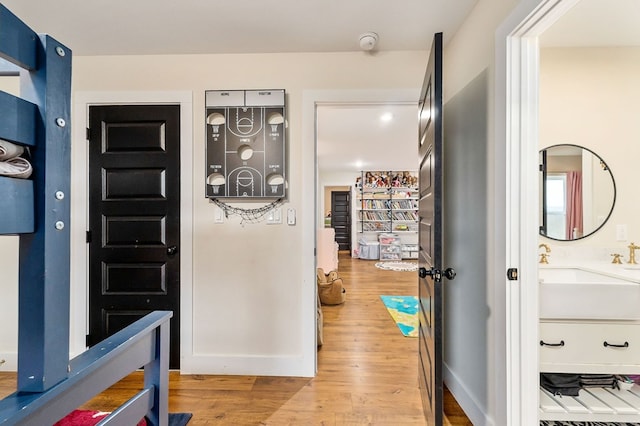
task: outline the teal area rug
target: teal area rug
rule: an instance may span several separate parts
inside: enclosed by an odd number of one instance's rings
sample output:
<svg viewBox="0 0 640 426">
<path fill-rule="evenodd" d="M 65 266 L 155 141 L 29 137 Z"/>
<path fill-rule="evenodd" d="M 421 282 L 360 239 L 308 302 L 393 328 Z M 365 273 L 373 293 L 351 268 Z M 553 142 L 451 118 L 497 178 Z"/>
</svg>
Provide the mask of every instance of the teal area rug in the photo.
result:
<svg viewBox="0 0 640 426">
<path fill-rule="evenodd" d="M 391 316 L 404 336 L 409 337 L 418 337 L 418 327 L 419 323 L 418 318 L 418 298 L 415 296 L 407 296 L 381 295 L 380 297 Z"/>
</svg>

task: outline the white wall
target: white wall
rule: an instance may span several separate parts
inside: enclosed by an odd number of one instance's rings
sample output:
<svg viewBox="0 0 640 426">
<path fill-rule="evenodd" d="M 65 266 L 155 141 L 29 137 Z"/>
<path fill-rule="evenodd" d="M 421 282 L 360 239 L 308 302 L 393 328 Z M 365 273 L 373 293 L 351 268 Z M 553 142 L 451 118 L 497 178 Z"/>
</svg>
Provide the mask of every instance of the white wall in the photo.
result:
<svg viewBox="0 0 640 426">
<path fill-rule="evenodd" d="M 192 266 L 192 310 L 181 312 L 193 323 L 192 336 L 181 336 L 191 346 L 183 349 L 182 367 L 184 372 L 275 375 L 313 375 L 315 370 L 315 273 L 313 269 L 314 238 L 315 219 L 313 163 L 309 164 L 304 156 L 315 151 L 314 139 L 303 133 L 303 92 L 310 90 L 415 90 L 421 84 L 426 58 L 425 52 L 402 52 L 370 54 L 356 52 L 352 53 L 320 54 L 214 55 L 75 57 L 73 64 L 73 93 L 189 91 L 193 93 L 193 122 L 182 125 L 192 126 L 193 141 L 181 141 L 192 145 L 193 218 L 182 218 L 192 222 L 193 259 L 181 258 Z M 283 88 L 287 91 L 289 186 L 288 203 L 283 207 L 297 210 L 297 225 L 241 224 L 233 217 L 222 224 L 213 224 L 213 206 L 204 198 L 204 91 L 211 89 Z M 3 287 L 17 289 L 17 264 L 2 259 Z M 0 312 L 7 313 L 3 329 L 17 330 L 13 300 L 0 299 Z M 15 353 L 15 339 L 1 334 L 0 353 Z M 75 330 L 72 339 L 83 339 L 84 330 Z M 72 147 L 87 143 L 80 137 L 72 140 Z M 72 193 L 72 200 L 85 200 L 85 194 Z M 85 312 L 71 312 L 81 318 Z M 80 235 L 85 229 L 72 229 Z M 85 120 L 75 115 L 72 120 Z"/>
<path fill-rule="evenodd" d="M 0 259 L 4 267 L 0 267 L 0 326 L 0 361 L 0 371 L 15 371 L 17 367 L 17 346 L 18 296 L 18 263 L 19 241 L 17 236 L 0 236 Z M 19 77 L 2 76 L 0 80 L 0 90 L 18 96 L 20 92 Z"/>
<path fill-rule="evenodd" d="M 640 105 L 638 101 L 640 94 L 640 47 L 611 47 L 607 48 L 551 48 L 541 49 L 540 62 L 540 147 L 561 143 L 581 145 L 592 150 L 606 161 L 615 179 L 617 193 L 615 206 L 609 221 L 592 236 L 573 242 L 561 242 L 540 238 L 552 246 L 551 260 L 569 256 L 577 250 L 581 255 L 591 251 L 598 260 L 608 261 L 612 252 L 623 254 L 628 261 L 629 252 L 626 246 L 631 242 L 640 242 L 640 218 L 637 213 L 638 177 L 634 175 L 640 155 Z M 628 241 L 616 241 L 616 227 L 620 223 L 628 226 Z"/>
</svg>

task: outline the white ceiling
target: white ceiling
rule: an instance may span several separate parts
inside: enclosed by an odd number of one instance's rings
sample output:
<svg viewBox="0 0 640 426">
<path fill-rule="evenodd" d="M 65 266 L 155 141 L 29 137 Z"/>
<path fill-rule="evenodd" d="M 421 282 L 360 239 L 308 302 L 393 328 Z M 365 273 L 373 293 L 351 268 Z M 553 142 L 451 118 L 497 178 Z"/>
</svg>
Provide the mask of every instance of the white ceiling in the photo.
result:
<svg viewBox="0 0 640 426">
<path fill-rule="evenodd" d="M 318 108 L 318 162 L 320 171 L 371 170 L 394 170 L 417 169 L 417 106 L 403 106 L 394 112 L 394 123 L 388 123 L 383 129 L 376 121 L 381 114 L 388 109 L 388 105 L 381 106 L 359 106 L 347 109 L 343 106 L 338 107 L 324 106 Z M 640 0 L 581 0 L 540 37 L 541 47 L 620 46 L 640 46 Z M 361 169 L 357 164 L 358 160 L 364 162 Z"/>
<path fill-rule="evenodd" d="M 95 55 L 314 52 L 359 51 L 358 38 L 363 32 L 374 31 L 380 36 L 376 51 L 398 50 L 428 50 L 433 33 L 443 31 L 446 44 L 478 0 L 404 0 L 391 2 L 380 0 L 327 0 L 320 2 L 296 0 L 235 0 L 229 1 L 179 0 L 2 0 L 3 4 L 39 33 L 48 33 L 72 49 L 75 55 Z M 405 162 L 413 163 L 416 156 L 416 106 L 393 106 L 394 121 L 382 127 L 377 118 L 391 106 L 360 105 L 351 107 L 339 106 L 323 106 L 318 109 L 318 162 L 321 170 L 360 170 L 355 161 L 363 161 L 362 169 L 406 169 Z M 543 47 L 560 46 L 640 45 L 640 0 L 582 0 L 539 38 Z"/>
<path fill-rule="evenodd" d="M 539 44 L 543 47 L 588 47 L 640 46 L 640 0 L 581 0 L 555 23 L 541 35 Z"/>
<path fill-rule="evenodd" d="M 417 149 L 417 103 L 413 104 L 353 105 L 322 105 L 317 108 L 317 141 L 318 169 L 324 172 L 335 172 L 369 170 L 416 170 L 418 158 Z M 390 117 L 390 121 L 384 120 L 384 116 Z"/>
<path fill-rule="evenodd" d="M 427 50 L 434 32 L 444 32 L 445 43 L 459 26 L 477 0 L 397 0 L 325 0 L 321 1 L 299 0 L 106 0 L 2 0 L 3 4 L 38 33 L 47 33 L 69 47 L 77 55 L 241 53 L 314 52 L 359 51 L 359 34 L 372 31 L 380 35 L 378 50 Z"/>
<path fill-rule="evenodd" d="M 307 52 L 338 52 L 359 51 L 359 36 L 366 32 L 377 32 L 379 41 L 374 51 L 360 54 L 375 54 L 380 51 L 417 50 L 425 52 L 425 60 L 434 33 L 443 32 L 445 44 L 456 31 L 478 0 L 325 0 L 321 1 L 299 0 L 64 0 L 2 0 L 3 4 L 38 33 L 47 33 L 70 48 L 74 55 L 193 54 Z M 355 160 L 361 159 L 364 168 L 405 169 L 404 163 L 413 164 L 415 156 L 410 153 L 416 141 L 415 107 L 393 106 L 394 121 L 383 126 L 378 121 L 379 111 L 372 107 L 344 108 L 322 108 L 319 112 L 320 125 L 318 134 L 320 167 L 335 170 L 353 169 Z M 422 81 L 416 81 L 414 86 L 419 87 Z"/>
</svg>

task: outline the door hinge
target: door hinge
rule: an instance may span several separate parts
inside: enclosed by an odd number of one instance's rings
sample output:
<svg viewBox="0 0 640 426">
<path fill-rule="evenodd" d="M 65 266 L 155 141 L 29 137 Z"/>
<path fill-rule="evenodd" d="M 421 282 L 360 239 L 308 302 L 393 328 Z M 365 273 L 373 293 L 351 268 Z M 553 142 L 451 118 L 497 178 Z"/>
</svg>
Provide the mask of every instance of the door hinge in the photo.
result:
<svg viewBox="0 0 640 426">
<path fill-rule="evenodd" d="M 543 164 L 539 164 L 539 171 L 542 172 L 546 171 L 545 169 L 545 165 Z"/>
<path fill-rule="evenodd" d="M 518 278 L 518 272 L 517 268 L 509 268 L 507 271 L 507 276 L 508 280 L 513 281 L 517 280 Z"/>
<path fill-rule="evenodd" d="M 90 139 L 90 128 L 86 128 L 86 140 L 89 141 Z"/>
<path fill-rule="evenodd" d="M 92 233 L 89 229 L 87 232 L 86 230 L 86 243 L 91 243 L 92 241 Z"/>
</svg>

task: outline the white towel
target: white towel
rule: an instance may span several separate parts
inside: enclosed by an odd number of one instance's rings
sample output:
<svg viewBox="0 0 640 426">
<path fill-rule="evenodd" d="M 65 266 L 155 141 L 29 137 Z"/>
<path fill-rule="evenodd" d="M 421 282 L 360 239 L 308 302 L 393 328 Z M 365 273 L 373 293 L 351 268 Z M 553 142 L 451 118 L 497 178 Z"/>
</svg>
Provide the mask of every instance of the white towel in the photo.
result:
<svg viewBox="0 0 640 426">
<path fill-rule="evenodd" d="M 3 161 L 18 157 L 23 154 L 24 150 L 22 146 L 0 139 L 0 161 Z"/>
<path fill-rule="evenodd" d="M 31 176 L 32 170 L 32 166 L 26 159 L 19 157 L 13 158 L 6 161 L 0 161 L 0 175 L 16 178 L 21 178 L 25 179 Z"/>
</svg>

